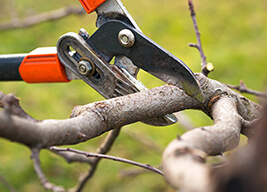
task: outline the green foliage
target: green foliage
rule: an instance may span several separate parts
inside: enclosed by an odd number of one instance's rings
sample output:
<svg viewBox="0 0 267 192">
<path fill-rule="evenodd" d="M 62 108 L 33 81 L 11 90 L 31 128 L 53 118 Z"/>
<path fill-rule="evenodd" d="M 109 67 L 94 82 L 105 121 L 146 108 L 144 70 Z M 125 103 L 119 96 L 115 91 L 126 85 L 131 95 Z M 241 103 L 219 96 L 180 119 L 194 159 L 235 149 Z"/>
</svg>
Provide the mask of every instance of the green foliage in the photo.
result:
<svg viewBox="0 0 267 192">
<path fill-rule="evenodd" d="M 231 84 L 238 84 L 241 79 L 251 88 L 258 90 L 264 90 L 266 81 L 267 41 L 267 5 L 265 1 L 240 0 L 226 1 L 194 0 L 195 7 L 205 53 L 208 61 L 214 63 L 215 71 L 211 73 L 210 77 Z M 186 44 L 190 42 L 196 42 L 193 26 L 186 1 L 164 0 L 124 0 L 123 2 L 145 34 L 184 61 L 195 72 L 200 71 L 200 60 L 198 52 Z M 13 93 L 21 99 L 21 105 L 29 114 L 38 119 L 52 118 L 57 119 L 68 118 L 74 106 L 104 100 L 98 93 L 81 81 L 73 81 L 65 84 L 27 84 L 23 82 L 0 82 L 0 89 L 5 93 Z M 76 32 L 83 27 L 90 33 L 94 33 L 95 14 L 79 16 L 71 16 L 55 21 L 49 21 L 28 28 L 0 31 L 0 54 L 17 53 L 24 53 L 43 46 L 55 46 L 59 37 L 65 33 L 71 31 Z M 144 145 L 137 140 L 126 134 L 127 130 L 150 137 L 163 148 L 178 134 L 182 134 L 185 130 L 177 124 L 163 128 L 152 127 L 141 123 L 135 123 L 124 128 L 110 154 L 131 159 L 156 166 L 160 164 L 161 154 Z M 86 187 L 86 191 L 117 191 L 171 191 L 159 175 L 148 173 L 134 177 L 121 177 L 119 173 L 123 170 L 132 168 L 132 166 L 105 160 L 100 165 L 95 176 Z M 43 191 L 34 172 L 30 156 L 30 152 L 26 147 L 0 138 L 1 163 L 0 172 L 18 191 Z M 73 187 L 80 173 L 86 170 L 88 166 L 77 164 L 69 165 L 60 158 L 48 152 L 41 152 L 42 166 L 49 179 L 57 184 L 69 187 Z M 69 5 L 79 6 L 79 2 L 72 0 L 61 1 L 57 0 L 26 0 L 16 1 L 15 8 L 20 18 Z M 196 126 L 211 124 L 213 122 L 200 112 L 190 111 L 188 113 Z M 140 72 L 138 78 L 150 88 L 164 84 L 145 72 Z M 101 136 L 88 142 L 77 145 L 76 148 L 93 152 L 105 137 Z M 8 20 L 8 1 L 6 0 L 1 5 L 0 23 Z M 6 191 L 5 187 L 0 181 L 0 191 Z M 255 100 L 252 96 L 248 98 Z"/>
</svg>

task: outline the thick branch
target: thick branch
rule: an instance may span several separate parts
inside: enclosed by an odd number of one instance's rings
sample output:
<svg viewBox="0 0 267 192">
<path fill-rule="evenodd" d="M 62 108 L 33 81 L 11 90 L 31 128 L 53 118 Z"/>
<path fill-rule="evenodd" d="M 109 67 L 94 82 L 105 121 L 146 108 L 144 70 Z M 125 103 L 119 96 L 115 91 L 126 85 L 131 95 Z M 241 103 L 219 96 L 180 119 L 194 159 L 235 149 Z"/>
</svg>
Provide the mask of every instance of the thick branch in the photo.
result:
<svg viewBox="0 0 267 192">
<path fill-rule="evenodd" d="M 72 118 L 65 120 L 47 120 L 40 122 L 32 122 L 17 116 L 11 115 L 4 111 L 0 111 L 0 136 L 8 139 L 22 143 L 29 146 L 37 146 L 41 148 L 60 145 L 68 145 L 83 142 L 103 134 L 103 133 L 122 126 L 149 118 L 187 109 L 199 109 L 211 116 L 211 107 L 214 101 L 221 96 L 226 95 L 233 97 L 238 104 L 238 111 L 243 118 L 249 121 L 259 117 L 261 108 L 256 104 L 241 96 L 217 81 L 211 80 L 202 75 L 197 75 L 206 99 L 203 104 L 185 94 L 185 92 L 175 86 L 167 85 L 142 92 L 117 98 L 94 103 L 83 106 L 77 106 L 73 111 Z"/>
<path fill-rule="evenodd" d="M 185 94 L 185 92 L 175 86 L 167 85 L 138 93 L 77 107 L 73 110 L 71 119 L 63 120 L 47 120 L 39 122 L 32 121 L 11 113 L 6 109 L 0 112 L 0 136 L 38 149 L 53 146 L 74 144 L 85 141 L 98 136 L 105 132 L 122 126 L 128 124 L 154 117 L 187 109 L 197 109 L 201 110 L 214 119 L 214 126 L 199 128 L 188 132 L 181 137 L 180 140 L 176 140 L 167 148 L 163 159 L 165 172 L 167 179 L 173 186 L 178 187 L 182 185 L 185 189 L 190 188 L 188 180 L 192 183 L 191 172 L 185 173 L 186 167 L 197 171 L 195 175 L 196 182 L 194 186 L 198 186 L 202 189 L 208 186 L 209 168 L 203 164 L 206 154 L 211 155 L 220 154 L 227 150 L 233 149 L 238 143 L 241 126 L 246 127 L 247 123 L 260 117 L 261 107 L 242 96 L 221 83 L 210 79 L 201 74 L 195 74 L 203 91 L 205 102 L 201 103 Z M 175 183 L 175 178 L 181 176 L 181 174 L 185 174 L 181 182 Z M 87 177 L 93 174 L 96 167 L 95 165 L 89 172 Z M 36 158 L 36 165 L 37 171 L 41 170 Z M 183 165 L 182 170 L 178 169 L 179 165 Z M 179 172 L 171 173 L 174 169 Z"/>
<path fill-rule="evenodd" d="M 267 177 L 267 107 L 265 104 L 265 109 L 263 113 L 263 117 L 257 125 L 256 133 L 254 139 L 250 143 L 250 144 L 239 150 L 234 154 L 230 161 L 228 165 L 218 169 L 214 171 L 213 177 L 215 182 L 216 188 L 214 191 L 219 192 L 231 191 L 256 192 L 262 192 L 267 190 L 267 185 L 266 181 Z"/>
<path fill-rule="evenodd" d="M 242 119 L 238 113 L 235 99 L 227 97 L 222 98 L 215 103 L 212 108 L 212 116 L 214 120 L 214 125 L 195 129 L 186 133 L 179 138 L 170 143 L 163 154 L 163 169 L 166 179 L 173 187 L 177 189 L 179 188 L 185 191 L 190 191 L 207 192 L 213 190 L 211 183 L 210 172 L 210 168 L 204 164 L 206 155 L 217 155 L 234 148 L 238 146 L 242 121 Z"/>
<path fill-rule="evenodd" d="M 15 116 L 11 116 L 3 111 L 0 112 L 0 136 L 31 146 L 49 147 L 50 146 L 74 144 L 82 142 L 98 136 L 112 129 L 141 120 L 157 116 L 192 107 L 193 108 L 197 108 L 200 104 L 187 95 L 181 90 L 173 86 L 167 86 L 167 85 L 160 88 L 156 88 L 152 90 L 122 97 L 99 102 L 75 108 L 71 119 L 63 120 L 47 120 L 40 122 L 30 122 L 25 119 Z M 144 102 L 140 102 L 143 98 L 147 98 Z"/>
</svg>

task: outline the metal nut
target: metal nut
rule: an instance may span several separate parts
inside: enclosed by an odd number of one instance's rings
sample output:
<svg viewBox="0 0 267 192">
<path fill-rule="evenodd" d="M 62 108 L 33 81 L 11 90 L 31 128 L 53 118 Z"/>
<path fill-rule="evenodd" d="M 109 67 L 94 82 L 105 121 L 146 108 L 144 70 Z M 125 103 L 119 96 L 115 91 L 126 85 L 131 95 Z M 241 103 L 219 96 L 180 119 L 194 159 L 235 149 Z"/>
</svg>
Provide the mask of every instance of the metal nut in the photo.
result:
<svg viewBox="0 0 267 192">
<path fill-rule="evenodd" d="M 79 73 L 83 75 L 92 75 L 94 71 L 94 66 L 92 62 L 92 60 L 91 62 L 88 58 L 88 60 L 81 60 L 78 64 L 77 68 Z"/>
<path fill-rule="evenodd" d="M 128 48 L 133 46 L 135 42 L 135 37 L 133 33 L 128 29 L 124 29 L 120 31 L 118 35 L 118 39 L 121 45 Z"/>
</svg>

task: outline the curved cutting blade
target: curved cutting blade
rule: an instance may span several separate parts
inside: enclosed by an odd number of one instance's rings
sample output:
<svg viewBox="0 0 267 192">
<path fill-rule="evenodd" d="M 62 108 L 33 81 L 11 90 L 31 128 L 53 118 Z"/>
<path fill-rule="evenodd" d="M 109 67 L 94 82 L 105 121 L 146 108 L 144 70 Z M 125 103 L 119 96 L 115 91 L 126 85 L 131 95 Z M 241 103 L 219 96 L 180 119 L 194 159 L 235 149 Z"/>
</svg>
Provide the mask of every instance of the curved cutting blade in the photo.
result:
<svg viewBox="0 0 267 192">
<path fill-rule="evenodd" d="M 189 95 L 203 103 L 204 101 L 203 94 L 198 82 L 195 77 L 193 73 L 188 66 L 179 59 L 144 35 L 144 34 L 133 27 L 121 21 L 117 20 L 110 20 L 101 26 L 87 41 L 93 48 L 97 50 L 99 54 L 109 62 L 114 56 L 119 55 L 123 55 L 131 59 L 134 64 L 138 67 L 157 77 L 167 83 L 177 86 L 185 91 Z M 135 43 L 130 47 L 126 47 L 122 46 L 119 42 L 118 37 L 119 32 L 124 29 L 129 29 L 133 34 L 135 38 Z"/>
</svg>

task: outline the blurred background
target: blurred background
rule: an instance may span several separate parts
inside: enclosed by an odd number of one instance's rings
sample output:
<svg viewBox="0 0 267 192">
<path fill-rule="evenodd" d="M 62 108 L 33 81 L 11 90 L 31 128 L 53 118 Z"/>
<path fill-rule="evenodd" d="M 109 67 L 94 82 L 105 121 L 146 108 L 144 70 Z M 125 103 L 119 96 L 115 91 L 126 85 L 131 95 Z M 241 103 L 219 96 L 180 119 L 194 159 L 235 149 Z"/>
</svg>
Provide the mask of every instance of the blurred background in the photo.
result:
<svg viewBox="0 0 267 192">
<path fill-rule="evenodd" d="M 244 81 L 249 88 L 261 91 L 266 91 L 267 53 L 267 1 L 261 0 L 257 1 L 251 0 L 220 1 L 202 0 L 195 0 L 194 3 L 204 51 L 207 57 L 207 61 L 214 63 L 215 71 L 210 74 L 211 78 L 230 84 L 238 85 L 240 80 Z M 188 47 L 188 43 L 196 43 L 195 33 L 188 8 L 187 1 L 167 0 L 121 0 L 144 33 L 149 37 L 182 60 L 195 72 L 200 72 L 200 57 L 196 49 Z M 0 82 L 0 90 L 6 94 L 11 92 L 21 99 L 21 105 L 30 115 L 39 120 L 52 118 L 57 119 L 69 118 L 72 108 L 76 105 L 81 105 L 105 99 L 86 84 L 79 80 L 68 83 L 40 84 L 29 84 L 22 82 Z M 96 29 L 95 25 L 96 13 L 79 15 L 71 15 L 58 20 L 44 22 L 27 28 L 20 28 L 0 31 L 0 54 L 27 53 L 38 47 L 55 46 L 59 37 L 68 32 L 78 32 L 80 28 L 85 28 L 91 35 Z M 160 128 L 146 125 L 141 123 L 136 123 L 124 127 L 112 150 L 109 154 L 157 166 L 160 165 L 162 152 L 166 145 L 178 135 L 182 134 L 186 129 L 178 123 L 174 125 Z M 145 173 L 133 176 L 127 175 L 128 171 L 139 170 L 139 168 L 107 160 L 102 160 L 94 177 L 86 186 L 84 191 L 111 192 L 125 191 L 132 192 L 172 191 L 165 182 L 161 176 L 151 173 Z M 7 180 L 19 191 L 44 191 L 33 169 L 32 161 L 30 159 L 30 150 L 19 144 L 0 138 L 0 174 Z M 80 6 L 79 0 L 22 0 L 0 0 L 0 25 L 11 20 L 15 15 L 20 19 L 37 14 L 68 6 Z M 42 168 L 50 181 L 68 188 L 74 187 L 80 174 L 88 169 L 88 165 L 76 164 L 68 164 L 62 159 L 43 150 L 41 154 Z M 212 121 L 201 112 L 190 110 L 182 113 L 188 117 L 187 121 L 195 127 L 212 124 Z M 72 147 L 90 152 L 94 152 L 97 147 L 103 140 L 104 136 L 100 137 Z M 145 72 L 141 71 L 138 77 L 147 87 L 151 88 L 165 84 Z M 4 185 L 0 181 L 0 191 L 7 191 Z M 245 94 L 248 98 L 257 102 L 257 98 Z"/>
</svg>

